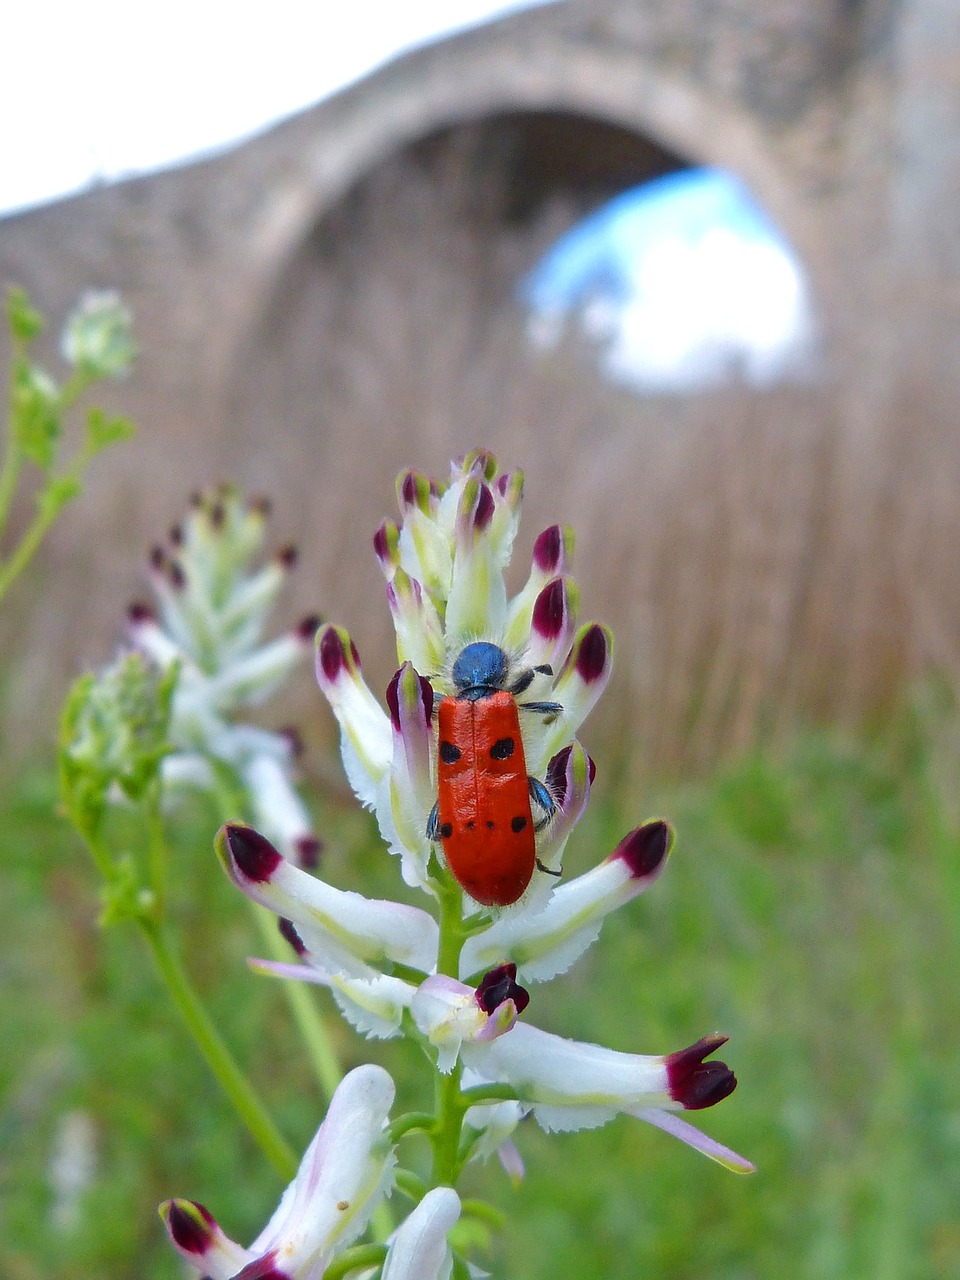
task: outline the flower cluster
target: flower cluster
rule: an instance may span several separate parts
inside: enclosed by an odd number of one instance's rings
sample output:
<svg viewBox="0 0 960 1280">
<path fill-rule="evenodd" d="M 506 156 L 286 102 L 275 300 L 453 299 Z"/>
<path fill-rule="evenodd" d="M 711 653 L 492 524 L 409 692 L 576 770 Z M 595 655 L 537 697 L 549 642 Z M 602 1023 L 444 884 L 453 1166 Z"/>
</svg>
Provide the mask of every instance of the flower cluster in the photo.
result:
<svg viewBox="0 0 960 1280">
<path fill-rule="evenodd" d="M 254 821 L 295 864 L 313 866 L 320 846 L 293 783 L 292 772 L 299 745 L 295 733 L 275 733 L 235 720 L 236 712 L 267 700 L 311 651 L 318 618 L 306 617 L 294 630 L 269 642 L 261 642 L 269 614 L 296 561 L 296 549 L 286 546 L 256 570 L 250 564 L 262 553 L 268 509 L 263 501 L 247 503 L 233 487 L 224 485 L 195 497 L 187 517 L 170 531 L 168 547 L 155 546 L 150 559 L 150 578 L 158 608 L 134 604 L 127 615 L 130 644 L 163 671 L 177 670 L 168 731 L 171 749 L 162 762 L 164 793 L 191 788 L 214 791 L 221 785 L 217 770 L 232 770 L 249 797 Z"/>
<path fill-rule="evenodd" d="M 384 522 L 373 542 L 385 575 L 401 664 L 382 707 L 364 680 L 356 647 L 344 629 L 328 624 L 317 635 L 317 676 L 340 724 L 344 766 L 360 801 L 374 810 L 389 849 L 400 856 L 405 881 L 442 900 L 451 880 L 427 824 L 437 793 L 436 701 L 453 693 L 452 667 L 465 646 L 480 639 L 500 646 L 513 668 L 535 673 L 523 696 L 533 707 L 520 717 L 526 768 L 546 781 L 556 811 L 537 843 L 537 868 L 529 889 L 515 905 L 493 911 L 457 894 L 459 945 L 451 948 L 432 912 L 335 888 L 289 864 L 258 832 L 234 824 L 223 829 L 217 845 L 224 868 L 243 893 L 277 913 L 300 963 L 258 963 L 259 969 L 327 986 L 346 1017 L 362 1032 L 382 1038 L 414 1028 L 432 1047 L 442 1072 L 461 1062 L 474 1084 L 507 1084 L 517 1095 L 510 1103 L 474 1109 L 468 1121 L 477 1130 L 495 1129 L 500 1138 L 530 1111 L 549 1130 L 597 1125 L 623 1111 L 660 1125 L 734 1169 L 751 1166 L 668 1112 L 709 1107 L 733 1091 L 736 1077 L 721 1062 L 703 1062 L 724 1040 L 714 1035 L 679 1053 L 653 1057 L 626 1054 L 562 1039 L 520 1022 L 515 985 L 483 989 L 482 976 L 506 966 L 518 983 L 537 983 L 565 972 L 598 936 L 604 917 L 649 887 L 665 866 L 673 836 L 666 822 L 650 821 L 629 832 L 607 858 L 583 876 L 557 883 L 564 847 L 587 803 L 594 767 L 574 735 L 609 680 L 612 654 L 611 634 L 598 623 L 577 624 L 578 591 L 569 574 L 573 540 L 571 531 L 555 525 L 537 537 L 527 582 L 511 599 L 503 581 L 517 527 L 522 486 L 520 472 L 500 473 L 490 454 L 477 451 L 457 463 L 443 488 L 410 471 L 397 480 L 402 523 Z"/>
<path fill-rule="evenodd" d="M 235 822 L 222 827 L 216 842 L 221 865 L 242 893 L 273 912 L 295 955 L 291 962 L 251 961 L 258 971 L 328 988 L 344 1016 L 368 1037 L 410 1037 L 426 1050 L 442 1080 L 435 1117 L 416 1113 L 387 1125 L 393 1085 L 380 1067 L 362 1067 L 347 1075 L 277 1212 L 249 1250 L 230 1242 L 205 1209 L 186 1200 L 168 1201 L 162 1212 L 176 1248 L 206 1277 L 317 1278 L 360 1232 L 395 1177 L 396 1145 L 406 1132 L 423 1129 L 435 1147 L 432 1180 L 413 1194 L 418 1205 L 385 1245 L 338 1260 L 335 1272 L 380 1265 L 387 1280 L 450 1275 L 448 1232 L 462 1210 L 454 1188 L 464 1163 L 497 1152 L 508 1173 L 523 1173 L 511 1134 L 527 1114 L 548 1131 L 588 1128 L 626 1113 L 663 1129 L 736 1172 L 751 1171 L 750 1162 L 700 1132 L 678 1113 L 712 1107 L 737 1086 L 733 1071 L 712 1056 L 726 1039 L 713 1034 L 666 1056 L 626 1053 L 553 1035 L 526 1019 L 531 986 L 563 974 L 598 937 L 605 917 L 653 885 L 666 865 L 674 837 L 667 822 L 655 818 L 636 827 L 592 871 L 568 880 L 561 879 L 566 843 L 588 803 L 595 767 L 575 735 L 610 679 L 613 644 L 605 626 L 578 620 L 579 593 L 570 575 L 573 533 L 556 525 L 537 537 L 527 581 L 512 597 L 504 581 L 517 529 L 523 482 L 520 472 L 501 472 L 491 454 L 477 450 L 456 463 L 444 486 L 408 470 L 397 480 L 401 519 L 382 523 L 374 538 L 396 632 L 399 667 L 381 703 L 365 682 L 356 646 L 344 628 L 325 624 L 316 635 L 317 679 L 339 722 L 343 763 L 356 796 L 374 815 L 406 883 L 427 895 L 423 908 L 338 888 L 300 866 L 267 831 Z M 222 709 L 209 690 L 242 687 L 244 682 L 192 652 L 180 717 L 208 724 Z M 155 565 L 174 634 L 185 636 L 182 620 L 197 609 L 195 596 L 159 555 Z M 158 627 L 142 615 L 134 623 L 159 657 Z M 507 880 L 494 877 L 492 864 L 506 865 Z"/>
</svg>

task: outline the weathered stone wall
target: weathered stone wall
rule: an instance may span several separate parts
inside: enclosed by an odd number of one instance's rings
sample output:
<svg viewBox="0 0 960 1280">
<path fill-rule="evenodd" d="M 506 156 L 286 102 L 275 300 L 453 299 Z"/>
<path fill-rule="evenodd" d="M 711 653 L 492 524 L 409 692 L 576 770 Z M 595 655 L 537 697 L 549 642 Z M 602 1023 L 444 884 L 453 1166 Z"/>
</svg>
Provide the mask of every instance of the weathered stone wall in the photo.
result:
<svg viewBox="0 0 960 1280">
<path fill-rule="evenodd" d="M 83 287 L 119 287 L 135 310 L 144 354 L 135 378 L 111 397 L 142 422 L 139 442 L 100 465 L 82 505 L 71 511 L 2 626 L 13 682 L 7 696 L 9 724 L 32 735 L 48 725 L 66 673 L 107 653 L 125 600 L 138 593 L 141 556 L 198 485 L 227 476 L 278 498 L 277 536 L 303 542 L 301 581 L 290 609 L 320 607 L 353 627 L 379 684 L 390 674 L 366 593 L 379 591 L 367 537 L 383 515 L 391 474 L 405 462 L 436 470 L 452 451 L 485 442 L 529 474 L 528 542 L 544 522 L 560 518 L 580 525 L 587 608 L 614 621 L 621 639 L 620 711 L 641 727 L 650 757 L 707 757 L 796 711 L 854 715 L 881 702 L 932 658 L 955 665 L 958 622 L 951 592 L 958 529 L 955 511 L 958 305 L 958 39 L 948 0 L 822 0 L 644 5 L 566 0 L 411 54 L 328 102 L 219 157 L 0 221 L 0 276 L 25 284 L 43 310 L 59 316 Z M 535 247 L 607 183 L 689 162 L 724 165 L 742 174 L 799 250 L 812 280 L 825 349 L 821 381 L 803 390 L 635 402 L 594 384 L 572 358 L 538 364 L 526 358 L 509 284 Z"/>
</svg>

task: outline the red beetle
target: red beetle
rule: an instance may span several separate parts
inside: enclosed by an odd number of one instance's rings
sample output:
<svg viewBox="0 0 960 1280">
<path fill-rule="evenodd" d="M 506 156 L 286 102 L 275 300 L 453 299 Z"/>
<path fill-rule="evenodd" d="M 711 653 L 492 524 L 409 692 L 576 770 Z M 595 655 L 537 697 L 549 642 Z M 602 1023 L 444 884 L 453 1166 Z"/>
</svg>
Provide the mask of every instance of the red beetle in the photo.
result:
<svg viewBox="0 0 960 1280">
<path fill-rule="evenodd" d="M 441 843 L 450 870 L 469 895 L 484 906 L 505 906 L 516 902 L 527 889 L 537 862 L 535 835 L 555 813 L 555 804 L 545 784 L 527 775 L 519 721 L 518 706 L 556 716 L 563 708 L 552 702 L 517 703 L 514 695 L 527 689 L 537 671 L 550 674 L 546 666 L 525 671 L 508 686 L 509 661 L 501 647 L 484 641 L 468 645 L 455 661 L 452 674 L 456 694 L 442 700 L 439 707 L 438 800 L 428 819 L 427 838 Z M 534 821 L 531 802 L 543 813 Z"/>
</svg>

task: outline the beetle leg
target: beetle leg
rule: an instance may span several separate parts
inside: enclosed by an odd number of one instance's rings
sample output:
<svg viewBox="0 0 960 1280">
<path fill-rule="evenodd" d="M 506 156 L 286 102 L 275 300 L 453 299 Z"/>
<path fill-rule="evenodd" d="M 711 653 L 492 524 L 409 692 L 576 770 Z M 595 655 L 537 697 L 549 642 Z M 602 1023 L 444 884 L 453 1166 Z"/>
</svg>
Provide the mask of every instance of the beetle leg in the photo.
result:
<svg viewBox="0 0 960 1280">
<path fill-rule="evenodd" d="M 539 870 L 549 875 L 559 878 L 562 874 L 562 868 L 554 870 L 548 867 L 537 857 L 535 861 Z"/>
<path fill-rule="evenodd" d="M 557 702 L 538 701 L 517 704 L 520 709 L 529 710 L 543 714 L 546 718 L 545 722 L 549 723 L 556 719 L 563 711 L 563 705 Z"/>
<path fill-rule="evenodd" d="M 427 840 L 434 843 L 439 843 L 441 839 L 439 827 L 439 812 L 438 803 L 434 803 L 427 820 L 426 831 Z"/>
<path fill-rule="evenodd" d="M 552 795 L 543 783 L 533 777 L 528 777 L 528 785 L 531 802 L 544 811 L 544 816 L 534 823 L 534 831 L 540 831 L 545 827 L 556 813 L 557 807 Z"/>
</svg>

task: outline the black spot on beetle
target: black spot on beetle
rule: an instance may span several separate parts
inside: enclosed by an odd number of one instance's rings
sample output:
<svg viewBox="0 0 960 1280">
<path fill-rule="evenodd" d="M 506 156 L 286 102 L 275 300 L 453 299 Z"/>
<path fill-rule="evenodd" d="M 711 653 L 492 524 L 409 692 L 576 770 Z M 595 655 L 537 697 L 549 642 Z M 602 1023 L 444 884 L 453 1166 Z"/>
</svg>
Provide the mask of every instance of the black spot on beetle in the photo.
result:
<svg viewBox="0 0 960 1280">
<path fill-rule="evenodd" d="M 460 748 L 450 741 L 445 740 L 440 743 L 439 750 L 439 754 L 441 761 L 447 764 L 453 764 L 461 758 L 462 753 Z"/>
<path fill-rule="evenodd" d="M 498 760 L 505 760 L 510 758 L 514 754 L 515 748 L 515 743 L 513 738 L 508 737 L 497 740 L 490 749 L 491 758 Z"/>
<path fill-rule="evenodd" d="M 452 834 L 453 829 L 451 823 L 447 822 L 440 825 L 440 835 L 441 839 L 449 839 Z"/>
<path fill-rule="evenodd" d="M 524 815 L 515 815 L 511 821 L 511 828 L 514 833 L 520 833 L 526 828 L 528 821 Z"/>
</svg>

